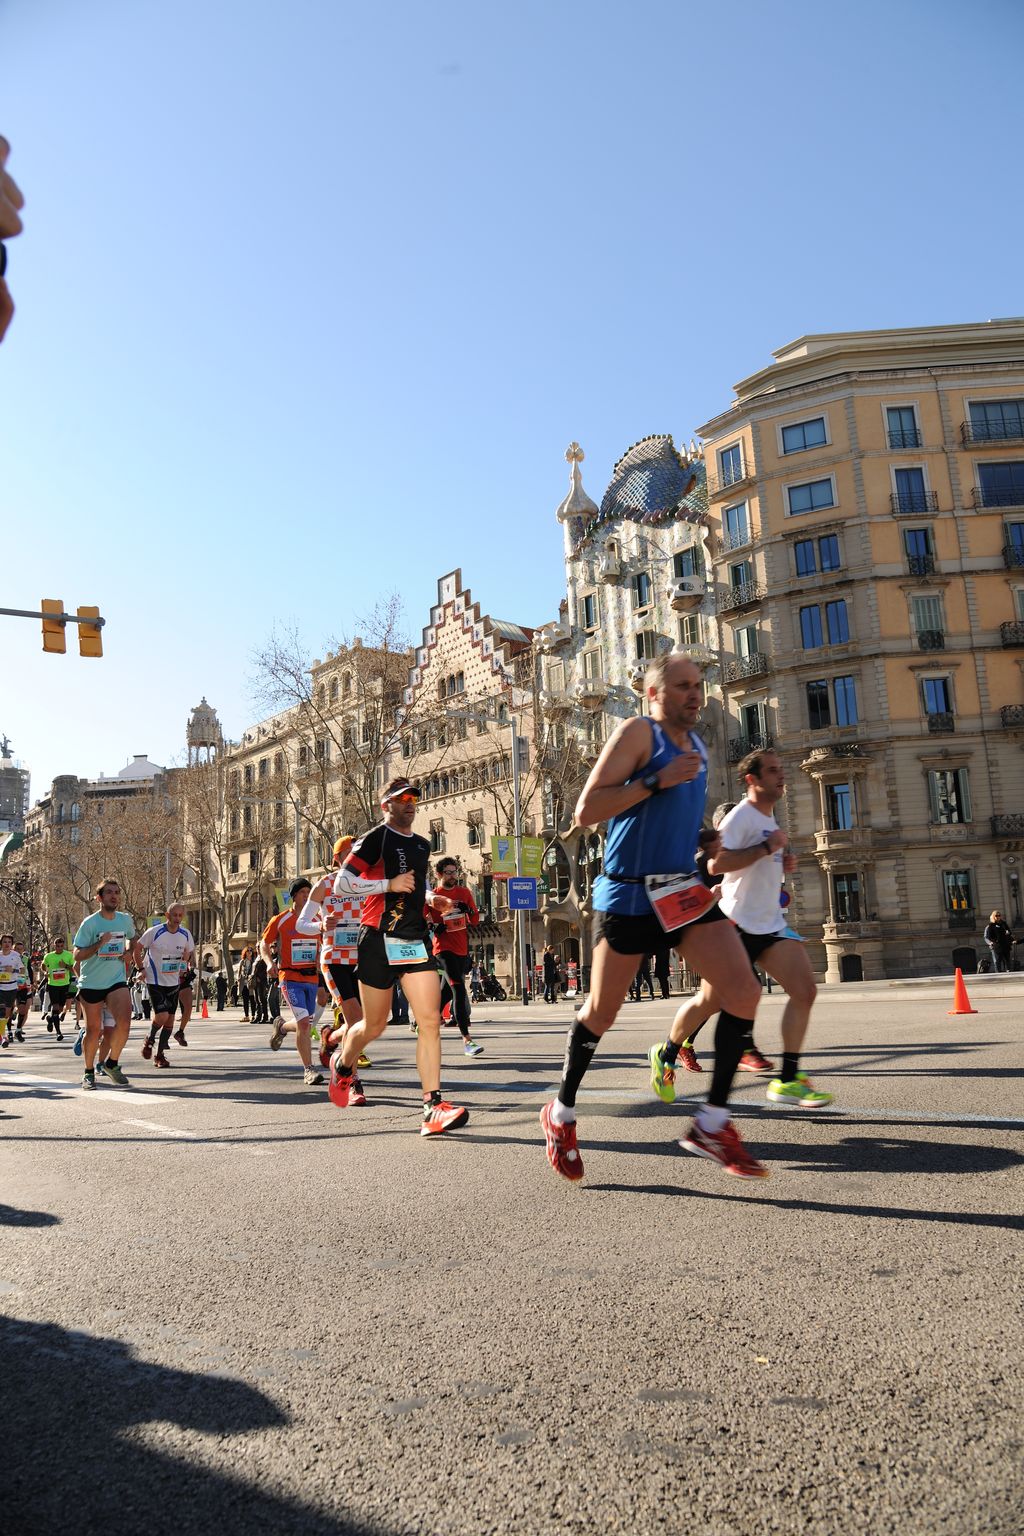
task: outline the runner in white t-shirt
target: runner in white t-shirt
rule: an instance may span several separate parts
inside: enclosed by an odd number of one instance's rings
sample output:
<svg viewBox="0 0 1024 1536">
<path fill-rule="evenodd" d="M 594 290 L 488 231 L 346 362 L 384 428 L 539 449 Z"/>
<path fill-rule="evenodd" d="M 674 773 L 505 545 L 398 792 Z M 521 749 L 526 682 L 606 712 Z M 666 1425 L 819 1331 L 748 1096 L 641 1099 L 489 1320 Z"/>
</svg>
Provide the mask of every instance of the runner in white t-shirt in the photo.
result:
<svg viewBox="0 0 1024 1536">
<path fill-rule="evenodd" d="M 149 927 L 139 941 L 145 955 L 143 969 L 153 1011 L 149 1033 L 142 1047 L 142 1056 L 148 1060 L 152 1058 L 155 1044 L 157 1051 L 154 1065 L 160 1069 L 171 1066 L 166 1053 L 170 1042 L 175 1012 L 180 1003 L 183 978 L 195 961 L 195 946 L 191 933 L 182 923 L 185 913 L 182 904 L 172 903 L 166 911 L 166 921 Z"/>
<path fill-rule="evenodd" d="M 19 988 L 27 984 L 27 972 L 21 955 L 14 947 L 14 935 L 4 934 L 0 940 L 0 1046 L 7 1048 L 13 1041 Z"/>
<path fill-rule="evenodd" d="M 785 988 L 788 1000 L 782 1017 L 783 1062 L 779 1076 L 770 1083 L 766 1094 L 770 1101 L 817 1109 L 831 1103 L 832 1095 L 814 1089 L 806 1074 L 799 1070 L 799 1058 L 817 988 L 802 940 L 789 927 L 780 900 L 784 875 L 797 869 L 797 857 L 788 850 L 788 837 L 775 821 L 774 808 L 785 792 L 785 772 L 780 757 L 772 750 L 750 752 L 738 766 L 739 777 L 746 787 L 746 796 L 723 820 L 719 828 L 722 849 L 709 861 L 709 872 L 722 880 L 721 908 L 736 925 L 752 964 L 759 965 Z"/>
</svg>

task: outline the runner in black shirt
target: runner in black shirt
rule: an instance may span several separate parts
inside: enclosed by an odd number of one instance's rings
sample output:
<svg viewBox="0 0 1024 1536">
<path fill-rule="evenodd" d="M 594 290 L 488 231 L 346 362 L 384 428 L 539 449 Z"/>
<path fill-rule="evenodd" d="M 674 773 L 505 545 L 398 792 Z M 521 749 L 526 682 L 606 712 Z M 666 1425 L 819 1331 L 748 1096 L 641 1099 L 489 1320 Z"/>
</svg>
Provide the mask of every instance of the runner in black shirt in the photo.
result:
<svg viewBox="0 0 1024 1536">
<path fill-rule="evenodd" d="M 435 1135 L 467 1123 L 468 1110 L 443 1102 L 440 1091 L 440 982 L 429 952 L 426 904 L 428 897 L 427 875 L 431 853 L 429 841 L 411 832 L 420 792 L 404 778 L 393 780 L 382 795 L 383 822 L 360 838 L 352 847 L 333 884 L 336 896 L 363 897 L 357 966 L 364 1019 L 350 1029 L 332 1061 L 329 1096 L 339 1108 L 349 1105 L 354 1068 L 362 1052 L 386 1030 L 395 980 L 409 1000 L 418 1023 L 417 1064 L 423 1089 L 424 1112 L 421 1135 Z M 455 905 L 441 893 L 429 893 L 433 906 L 442 911 Z"/>
</svg>

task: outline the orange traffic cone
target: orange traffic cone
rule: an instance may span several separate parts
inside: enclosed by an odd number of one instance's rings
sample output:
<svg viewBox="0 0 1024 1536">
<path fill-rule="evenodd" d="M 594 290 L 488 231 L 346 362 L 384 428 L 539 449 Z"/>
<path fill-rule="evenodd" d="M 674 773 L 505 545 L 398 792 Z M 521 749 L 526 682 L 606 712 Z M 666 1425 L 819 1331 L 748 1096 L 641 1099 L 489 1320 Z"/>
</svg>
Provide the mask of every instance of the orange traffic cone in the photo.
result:
<svg viewBox="0 0 1024 1536">
<path fill-rule="evenodd" d="M 955 973 L 954 998 L 954 1007 L 947 1012 L 951 1015 L 973 1014 L 978 1012 L 970 1006 L 969 1000 L 961 969 L 957 967 Z"/>
<path fill-rule="evenodd" d="M 208 1004 L 205 996 L 202 1001 L 200 1016 L 203 1019 L 209 1019 L 209 1013 Z M 964 1010 L 956 1010 L 959 1011 L 974 1011 L 969 1009 Z"/>
</svg>

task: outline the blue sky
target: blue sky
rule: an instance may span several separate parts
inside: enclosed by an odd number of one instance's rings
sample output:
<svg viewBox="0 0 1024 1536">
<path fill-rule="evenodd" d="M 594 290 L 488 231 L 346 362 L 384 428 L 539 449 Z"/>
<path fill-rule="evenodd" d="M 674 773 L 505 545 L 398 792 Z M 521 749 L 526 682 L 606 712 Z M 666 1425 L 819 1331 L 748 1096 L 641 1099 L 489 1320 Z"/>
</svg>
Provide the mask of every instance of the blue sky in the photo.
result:
<svg viewBox="0 0 1024 1536">
<path fill-rule="evenodd" d="M 234 737 L 253 717 L 250 656 L 275 623 L 299 623 L 314 656 L 390 591 L 403 595 L 410 635 L 420 631 L 439 576 L 456 565 L 489 613 L 533 625 L 555 615 L 563 584 L 560 531 L 552 515 L 567 486 L 566 443 L 583 443 L 585 485 L 598 501 L 617 457 L 641 435 L 669 430 L 684 442 L 777 347 L 806 331 L 954 322 L 1020 314 L 1019 79 L 1024 9 L 1010 0 L 820 4 L 558 3 L 354 6 L 339 0 L 0 0 L 0 124 L 26 197 L 26 234 L 8 248 L 18 316 L 0 352 L 0 465 L 6 605 L 33 608 L 44 595 L 99 604 L 108 621 L 103 662 L 43 655 L 33 623 L 3 620 L 8 678 L 0 721 L 42 792 L 55 772 L 112 773 L 136 751 L 168 763 L 180 754 L 188 708 L 206 693 Z"/>
</svg>

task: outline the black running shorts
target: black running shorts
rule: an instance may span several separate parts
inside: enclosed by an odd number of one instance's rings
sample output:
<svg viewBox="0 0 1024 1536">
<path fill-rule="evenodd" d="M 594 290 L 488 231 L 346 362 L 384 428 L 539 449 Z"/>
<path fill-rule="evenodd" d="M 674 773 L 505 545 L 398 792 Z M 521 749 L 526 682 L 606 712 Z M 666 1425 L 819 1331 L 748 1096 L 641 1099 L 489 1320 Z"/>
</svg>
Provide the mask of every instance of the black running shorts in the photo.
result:
<svg viewBox="0 0 1024 1536">
<path fill-rule="evenodd" d="M 148 992 L 154 1014 L 167 1014 L 173 1016 L 180 1001 L 180 989 L 176 987 L 165 987 L 153 985 L 148 985 Z"/>
<path fill-rule="evenodd" d="M 61 985 L 55 986 L 51 984 L 47 987 L 49 1002 L 51 1008 L 58 1008 L 63 1006 L 69 995 L 69 987 L 66 985 Z"/>
<path fill-rule="evenodd" d="M 418 972 L 437 975 L 427 954 L 426 940 L 423 941 L 424 963 L 392 965 L 386 955 L 384 936 L 379 930 L 365 926 L 360 929 L 358 944 L 358 971 L 360 982 L 371 988 L 382 990 L 390 989 L 394 982 L 407 973 Z"/>
<path fill-rule="evenodd" d="M 329 962 L 323 967 L 329 975 L 339 995 L 343 1001 L 358 1000 L 358 970 L 354 966 L 333 962 Z"/>
<path fill-rule="evenodd" d="M 668 946 L 674 948 L 683 942 L 688 931 L 702 925 L 728 920 L 717 902 L 698 918 L 680 928 L 666 932 L 653 912 L 637 916 L 600 911 L 595 911 L 592 932 L 592 940 L 594 947 L 603 938 L 608 944 L 610 949 L 617 954 L 643 956 Z"/>
<path fill-rule="evenodd" d="M 80 987 L 79 995 L 83 1002 L 92 1004 L 101 1003 L 111 994 L 122 989 L 128 989 L 128 981 L 122 981 L 104 989 L 96 988 Z"/>
<path fill-rule="evenodd" d="M 784 932 L 764 933 L 751 933 L 738 926 L 737 931 L 752 964 L 756 964 L 759 957 L 769 949 L 779 942 L 787 941 L 787 937 Z"/>
</svg>

